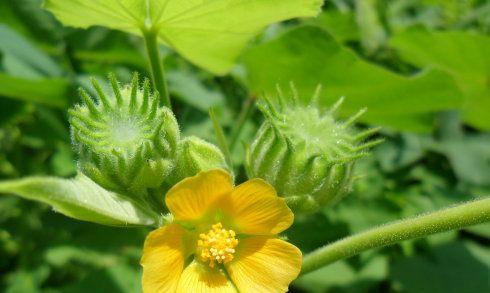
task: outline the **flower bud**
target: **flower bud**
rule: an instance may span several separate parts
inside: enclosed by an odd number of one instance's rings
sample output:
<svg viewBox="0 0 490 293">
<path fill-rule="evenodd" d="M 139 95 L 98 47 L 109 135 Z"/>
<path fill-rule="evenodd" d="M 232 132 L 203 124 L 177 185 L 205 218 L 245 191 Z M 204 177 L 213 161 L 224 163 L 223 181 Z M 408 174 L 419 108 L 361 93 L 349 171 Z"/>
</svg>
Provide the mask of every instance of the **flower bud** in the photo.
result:
<svg viewBox="0 0 490 293">
<path fill-rule="evenodd" d="M 83 90 L 79 90 L 84 103 L 69 110 L 72 138 L 73 144 L 79 155 L 79 167 L 83 173 L 100 185 L 110 190 L 134 193 L 144 192 L 150 188 L 159 188 L 174 168 L 176 152 L 180 134 L 177 122 L 172 112 L 167 107 L 159 107 L 158 95 L 151 95 L 148 80 L 145 80 L 143 88 L 139 87 L 138 75 L 135 74 L 131 85 L 121 87 L 113 76 L 110 76 L 113 93 L 106 95 L 95 79 L 91 80 L 98 96 L 96 102 Z"/>
<path fill-rule="evenodd" d="M 179 143 L 177 157 L 178 167 L 172 175 L 170 181 L 171 185 L 176 183 L 187 177 L 193 176 L 200 172 L 215 169 L 227 169 L 225 158 L 220 149 L 214 145 L 203 140 L 197 137 L 192 136 L 182 139 Z"/>
<path fill-rule="evenodd" d="M 320 90 L 320 86 L 308 105 L 302 105 L 299 101 L 295 88 L 292 84 L 292 95 L 288 97 L 284 96 L 278 87 L 278 97 L 274 98 L 265 97 L 258 104 L 259 108 L 266 118 L 247 151 L 246 167 L 249 178 L 261 178 L 267 181 L 275 187 L 279 195 L 285 198 L 289 206 L 296 212 L 313 212 L 324 206 L 335 203 L 347 194 L 352 185 L 354 164 L 356 160 L 366 155 L 369 148 L 381 142 L 380 140 L 364 143 L 366 138 L 377 132 L 377 128 L 358 133 L 352 126 L 355 120 L 366 111 L 362 110 L 351 118 L 342 122 L 335 119 L 334 113 L 342 103 L 342 98 L 323 114 L 319 109 L 317 102 Z"/>
</svg>

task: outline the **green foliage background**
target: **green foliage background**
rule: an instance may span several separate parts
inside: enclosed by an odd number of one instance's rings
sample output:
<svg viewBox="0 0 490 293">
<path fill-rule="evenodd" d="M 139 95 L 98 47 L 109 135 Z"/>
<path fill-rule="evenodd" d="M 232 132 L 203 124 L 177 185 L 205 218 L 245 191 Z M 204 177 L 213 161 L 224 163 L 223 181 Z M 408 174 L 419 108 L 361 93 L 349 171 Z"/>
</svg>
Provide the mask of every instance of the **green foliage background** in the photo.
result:
<svg viewBox="0 0 490 293">
<path fill-rule="evenodd" d="M 273 91 L 276 83 L 284 85 L 293 80 L 304 99 L 309 98 L 318 83 L 323 83 L 322 105 L 328 106 L 341 96 L 347 97 L 341 115 L 346 117 L 365 105 L 370 109 L 361 124 L 380 126 L 387 141 L 375 149 L 372 156 L 359 162 L 356 170 L 359 177 L 351 194 L 342 202 L 311 217 L 299 217 L 288 233 L 289 239 L 305 252 L 350 234 L 393 220 L 490 194 L 490 2 L 481 0 L 333 0 L 327 2 L 319 18 L 290 22 L 270 27 L 248 47 L 230 74 L 218 77 L 193 66 L 169 50 L 163 49 L 175 111 L 184 134 L 197 135 L 210 141 L 216 141 L 206 111 L 212 106 L 217 106 L 220 121 L 230 135 L 236 132 L 236 118 L 246 101 Z M 148 76 L 141 38 L 101 28 L 78 30 L 63 27 L 47 12 L 40 9 L 40 0 L 0 0 L 0 180 L 33 175 L 51 175 L 70 177 L 76 173 L 75 157 L 71 148 L 66 109 L 78 101 L 75 91 L 78 86 L 89 87 L 89 76 L 95 76 L 103 82 L 108 71 L 115 72 L 120 80 L 129 82 L 133 70 Z M 138 264 L 143 241 L 148 229 L 121 229 L 74 221 L 56 213 L 46 206 L 2 194 L 0 198 L 0 292 L 140 292 L 140 272 Z M 291 290 L 296 292 L 489 292 L 490 251 L 487 246 L 490 238 L 490 225 L 482 225 L 389 247 L 337 263 L 298 279 Z M 255 112 L 245 124 L 239 140 L 249 141 L 263 118 Z M 245 152 L 238 142 L 232 149 L 234 163 L 241 167 Z M 244 180 L 244 172 L 240 168 L 239 180 Z"/>
</svg>

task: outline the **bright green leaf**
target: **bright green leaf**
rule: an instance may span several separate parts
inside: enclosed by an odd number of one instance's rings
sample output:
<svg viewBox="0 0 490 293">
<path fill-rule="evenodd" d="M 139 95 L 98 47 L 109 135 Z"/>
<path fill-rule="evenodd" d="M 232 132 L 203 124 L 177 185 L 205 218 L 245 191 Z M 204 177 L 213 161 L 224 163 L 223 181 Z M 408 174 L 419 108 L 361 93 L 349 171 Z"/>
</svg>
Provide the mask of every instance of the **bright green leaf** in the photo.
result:
<svg viewBox="0 0 490 293">
<path fill-rule="evenodd" d="M 70 86 L 69 82 L 67 80 L 59 78 L 45 79 L 38 79 L 34 80 L 30 79 L 16 77 L 0 73 L 0 96 L 4 96 L 24 101 L 38 103 L 50 106 L 63 108 L 67 105 Z"/>
<path fill-rule="evenodd" d="M 441 110 L 459 107 L 462 98 L 451 77 L 441 71 L 431 70 L 414 76 L 406 77 L 360 59 L 356 54 L 338 44 L 330 34 L 321 28 L 307 26 L 294 29 L 278 38 L 253 48 L 245 54 L 244 60 L 248 73 L 248 80 L 251 88 L 256 93 L 274 94 L 277 83 L 284 89 L 288 88 L 288 82 L 293 81 L 303 99 L 309 99 L 319 83 L 325 87 L 320 97 L 321 104 L 325 106 L 333 104 L 340 96 L 345 96 L 345 102 L 340 112 L 344 116 L 351 115 L 363 107 L 368 107 L 369 112 L 363 117 L 364 121 L 406 130 L 426 130 L 431 124 L 430 119 L 420 117 Z"/>
<path fill-rule="evenodd" d="M 157 31 L 161 41 L 194 63 L 215 73 L 224 74 L 232 67 L 236 58 L 247 43 L 251 39 L 269 24 L 291 18 L 313 16 L 317 14 L 323 2 L 322 0 L 192 0 L 186 1 L 176 0 L 45 0 L 45 7 L 56 15 L 59 20 L 67 25 L 83 28 L 97 25 L 141 35 L 141 31 Z"/>
<path fill-rule="evenodd" d="M 441 32 L 431 32 L 420 29 L 412 29 L 395 36 L 390 43 L 393 47 L 399 50 L 408 62 L 423 67 L 437 68 L 451 74 L 457 82 L 460 88 L 465 95 L 464 113 L 466 122 L 476 127 L 488 130 L 490 129 L 490 116 L 487 111 L 490 107 L 490 37 L 474 33 L 453 31 Z"/>
<path fill-rule="evenodd" d="M 337 40 L 341 42 L 350 41 L 356 41 L 360 38 L 360 34 L 359 29 L 356 23 L 354 15 L 352 12 L 342 12 L 335 10 L 326 10 L 316 18 L 310 20 L 306 23 L 317 25 L 323 28 L 333 35 Z"/>
<path fill-rule="evenodd" d="M 73 179 L 65 179 L 50 177 L 34 177 L 0 182 L 0 193 L 5 193 L 14 194 L 24 198 L 38 201 L 49 204 L 57 211 L 67 216 L 77 219 L 101 224 L 118 226 L 139 225 L 148 225 L 153 224 L 154 220 L 147 211 L 139 207 L 115 193 L 105 190 L 83 175 L 79 175 Z"/>
</svg>

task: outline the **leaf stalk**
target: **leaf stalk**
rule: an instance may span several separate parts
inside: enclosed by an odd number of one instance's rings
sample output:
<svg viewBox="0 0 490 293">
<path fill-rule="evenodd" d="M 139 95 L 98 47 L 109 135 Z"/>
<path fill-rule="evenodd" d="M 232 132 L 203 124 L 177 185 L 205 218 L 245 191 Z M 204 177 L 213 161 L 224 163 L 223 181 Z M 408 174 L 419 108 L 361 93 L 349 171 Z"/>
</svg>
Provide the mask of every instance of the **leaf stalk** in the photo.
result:
<svg viewBox="0 0 490 293">
<path fill-rule="evenodd" d="M 159 93 L 162 98 L 163 105 L 171 109 L 172 109 L 165 73 L 162 60 L 160 54 L 157 36 L 157 31 L 151 30 L 144 30 L 143 33 L 146 48 L 149 60 L 153 83 L 155 88 Z"/>
</svg>

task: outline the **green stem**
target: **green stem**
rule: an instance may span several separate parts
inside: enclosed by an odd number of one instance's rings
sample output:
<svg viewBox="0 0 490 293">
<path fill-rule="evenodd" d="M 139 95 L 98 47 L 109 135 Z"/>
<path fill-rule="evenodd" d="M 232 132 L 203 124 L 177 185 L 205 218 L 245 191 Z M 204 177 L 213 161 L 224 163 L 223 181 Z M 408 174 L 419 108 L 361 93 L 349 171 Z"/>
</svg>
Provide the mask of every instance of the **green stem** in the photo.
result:
<svg viewBox="0 0 490 293">
<path fill-rule="evenodd" d="M 153 30 L 147 30 L 143 32 L 146 48 L 149 59 L 151 70 L 152 76 L 152 80 L 155 87 L 158 91 L 162 98 L 164 106 L 165 106 L 171 109 L 171 104 L 164 70 L 163 65 L 162 59 L 160 55 L 158 42 L 157 37 L 157 32 Z"/>
<path fill-rule="evenodd" d="M 304 258 L 301 274 L 305 274 L 337 261 L 343 259 L 359 254 L 367 250 L 386 246 L 406 240 L 418 238 L 433 234 L 462 228 L 468 226 L 482 223 L 490 221 L 490 198 L 482 199 L 460 204 L 456 206 L 416 217 L 402 220 L 369 230 L 346 238 L 320 248 L 308 254 Z"/>
<path fill-rule="evenodd" d="M 231 134 L 230 147 L 231 150 L 233 151 L 242 131 L 243 127 L 250 116 L 253 113 L 254 107 L 255 98 L 251 97 L 249 97 L 244 103 L 238 118 L 237 123 Z"/>
<path fill-rule="evenodd" d="M 222 128 L 215 114 L 215 110 L 213 106 L 212 108 L 209 109 L 209 114 L 212 121 L 215 132 L 220 148 L 224 154 L 226 162 L 228 166 L 231 171 L 233 170 L 233 167 L 231 155 L 228 145 L 227 141 Z"/>
</svg>

